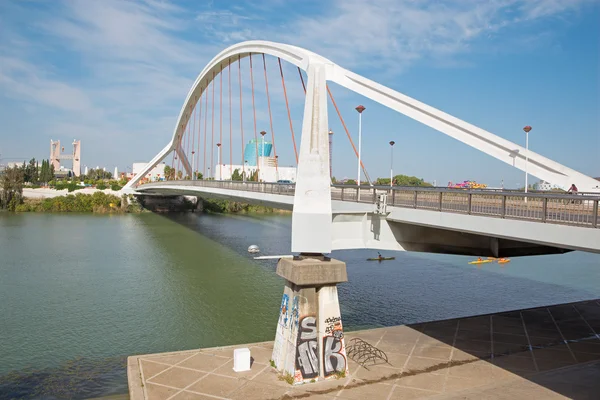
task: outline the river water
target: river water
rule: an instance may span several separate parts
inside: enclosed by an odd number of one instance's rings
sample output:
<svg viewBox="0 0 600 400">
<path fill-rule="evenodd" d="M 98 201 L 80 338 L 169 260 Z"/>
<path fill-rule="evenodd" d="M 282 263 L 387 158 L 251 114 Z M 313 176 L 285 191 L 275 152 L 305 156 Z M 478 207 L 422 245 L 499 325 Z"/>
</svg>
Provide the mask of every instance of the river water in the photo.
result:
<svg viewBox="0 0 600 400">
<path fill-rule="evenodd" d="M 152 214 L 123 215 L 33 214 L 12 215 L 0 213 L 0 398 L 37 398 L 52 399 L 96 397 L 127 392 L 126 357 L 130 355 L 273 340 L 283 283 L 275 273 L 276 260 L 256 261 L 245 251 L 250 244 L 259 244 L 263 254 L 289 254 L 291 217 L 283 216 L 177 214 L 168 216 Z M 338 286 L 345 329 L 350 330 L 425 321 L 582 300 L 600 297 L 600 255 L 575 252 L 563 255 L 518 258 L 504 266 L 489 264 L 479 269 L 467 264 L 468 257 L 396 252 L 396 260 L 382 263 L 366 262 L 376 252 L 365 250 L 334 252 L 333 256 L 347 263 L 349 282 Z"/>
</svg>

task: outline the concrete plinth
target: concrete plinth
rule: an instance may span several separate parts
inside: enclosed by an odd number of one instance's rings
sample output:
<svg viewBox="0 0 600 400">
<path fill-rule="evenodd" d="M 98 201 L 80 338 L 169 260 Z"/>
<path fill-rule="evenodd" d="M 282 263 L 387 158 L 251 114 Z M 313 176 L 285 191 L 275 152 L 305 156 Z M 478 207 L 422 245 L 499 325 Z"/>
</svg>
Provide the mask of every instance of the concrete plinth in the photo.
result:
<svg viewBox="0 0 600 400">
<path fill-rule="evenodd" d="M 292 376 L 294 384 L 312 382 L 346 374 L 348 370 L 344 337 L 336 284 L 347 281 L 346 264 L 338 260 L 317 257 L 313 258 L 281 259 L 277 267 L 277 274 L 286 279 L 277 328 L 272 357 L 277 370 L 286 376 Z"/>
</svg>

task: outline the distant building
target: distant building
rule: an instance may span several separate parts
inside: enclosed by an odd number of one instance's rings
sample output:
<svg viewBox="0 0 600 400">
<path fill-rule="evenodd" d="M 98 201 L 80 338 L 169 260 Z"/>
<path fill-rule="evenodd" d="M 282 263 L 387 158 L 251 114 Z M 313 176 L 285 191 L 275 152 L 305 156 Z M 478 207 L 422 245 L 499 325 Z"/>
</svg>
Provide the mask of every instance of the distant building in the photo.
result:
<svg viewBox="0 0 600 400">
<path fill-rule="evenodd" d="M 164 179 L 165 175 L 164 170 L 166 165 L 164 162 L 156 165 L 146 176 L 146 178 L 152 181 L 160 180 Z M 132 177 L 138 174 L 146 167 L 147 163 L 142 162 L 140 163 L 133 163 L 132 168 Z"/>
<path fill-rule="evenodd" d="M 262 182 L 276 182 L 280 180 L 296 181 L 296 175 L 297 169 L 294 167 L 276 167 L 276 159 L 273 157 L 259 157 L 259 174 L 258 179 Z M 246 172 L 247 179 L 258 169 L 257 166 L 253 166 L 246 164 L 246 166 L 222 164 L 223 165 L 215 165 L 214 174 L 215 180 L 230 180 L 233 173 L 237 169 L 239 174 Z"/>
<path fill-rule="evenodd" d="M 258 157 L 270 157 L 272 149 L 272 143 L 268 141 L 264 141 L 261 139 L 258 140 L 252 139 L 246 145 L 244 152 L 244 161 L 247 162 L 247 165 L 257 167 L 257 150 L 258 152 Z"/>
<path fill-rule="evenodd" d="M 562 187 L 558 185 L 554 184 L 541 180 L 533 186 L 535 190 L 544 191 L 549 191 L 553 189 L 562 189 Z"/>
</svg>

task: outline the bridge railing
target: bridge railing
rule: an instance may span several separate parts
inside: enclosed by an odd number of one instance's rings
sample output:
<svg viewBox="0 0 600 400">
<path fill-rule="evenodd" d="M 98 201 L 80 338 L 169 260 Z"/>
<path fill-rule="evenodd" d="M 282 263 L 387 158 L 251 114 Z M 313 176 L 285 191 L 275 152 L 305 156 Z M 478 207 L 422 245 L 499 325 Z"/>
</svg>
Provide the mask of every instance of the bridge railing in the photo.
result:
<svg viewBox="0 0 600 400">
<path fill-rule="evenodd" d="M 333 200 L 337 200 L 373 204 L 377 202 L 381 194 L 386 194 L 387 204 L 391 206 L 495 217 L 600 228 L 600 220 L 599 209 L 600 195 L 596 193 L 577 194 L 541 193 L 529 193 L 510 191 L 503 192 L 477 189 L 472 190 L 445 188 L 421 187 L 332 185 L 331 190 Z M 185 185 L 293 196 L 295 192 L 295 184 L 202 180 L 180 180 L 176 181 L 159 182 L 159 186 L 180 186 Z"/>
<path fill-rule="evenodd" d="M 600 197 L 597 193 L 573 194 L 505 192 L 443 188 L 402 187 L 376 186 L 332 185 L 332 199 L 365 203 L 374 203 L 382 193 L 387 195 L 387 205 L 410 208 L 431 210 L 514 219 L 519 219 L 551 223 L 559 223 L 571 225 L 587 226 L 596 228 L 600 227 L 599 203 Z"/>
</svg>

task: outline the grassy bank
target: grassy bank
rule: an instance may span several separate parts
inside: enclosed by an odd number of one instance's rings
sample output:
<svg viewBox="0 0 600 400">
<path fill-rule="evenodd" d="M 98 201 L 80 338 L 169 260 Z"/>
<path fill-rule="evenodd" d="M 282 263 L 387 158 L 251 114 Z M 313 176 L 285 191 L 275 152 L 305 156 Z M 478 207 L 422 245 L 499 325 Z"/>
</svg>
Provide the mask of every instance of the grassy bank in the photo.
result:
<svg viewBox="0 0 600 400">
<path fill-rule="evenodd" d="M 277 209 L 270 207 L 262 206 L 224 200 L 213 200 L 201 199 L 203 212 L 218 213 L 230 213 L 234 214 L 243 213 L 277 214 L 284 214 L 291 213 L 290 211 Z"/>
<path fill-rule="evenodd" d="M 106 194 L 102 192 L 97 192 L 93 194 L 86 194 L 78 193 L 74 195 L 59 196 L 51 198 L 39 199 L 24 199 L 22 204 L 16 205 L 15 212 L 81 212 L 104 213 L 135 213 L 142 212 L 143 208 L 133 201 L 127 201 L 125 195 L 123 199 L 111 194 Z"/>
</svg>

